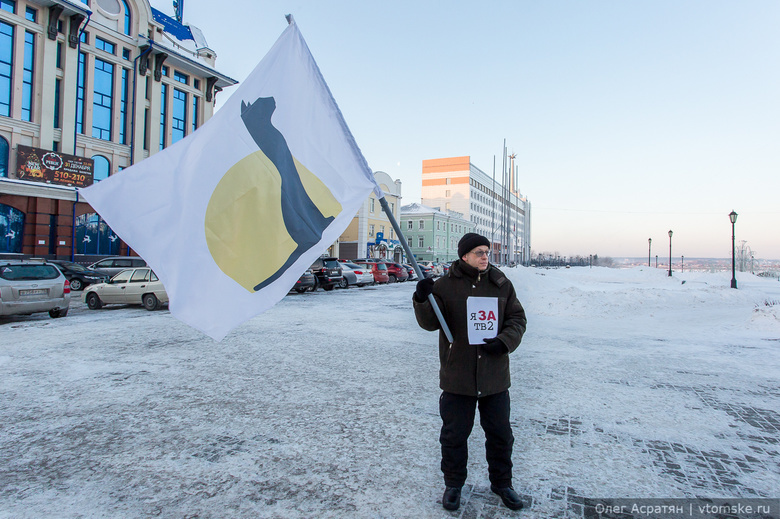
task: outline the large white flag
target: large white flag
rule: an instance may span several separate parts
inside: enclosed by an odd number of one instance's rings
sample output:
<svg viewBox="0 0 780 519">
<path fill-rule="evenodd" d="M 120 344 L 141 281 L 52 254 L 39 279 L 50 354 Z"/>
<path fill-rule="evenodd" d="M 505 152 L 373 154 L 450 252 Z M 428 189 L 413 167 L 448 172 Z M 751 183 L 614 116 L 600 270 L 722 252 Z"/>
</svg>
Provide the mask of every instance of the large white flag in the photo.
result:
<svg viewBox="0 0 780 519">
<path fill-rule="evenodd" d="M 382 193 L 343 118 L 296 24 L 292 21 L 257 67 L 217 113 L 191 136 L 115 175 L 80 192 L 117 234 L 147 261 L 163 282 L 170 297 L 169 309 L 174 316 L 220 341 L 232 328 L 271 307 L 287 294 L 298 278 L 342 233 L 373 189 L 381 198 Z"/>
</svg>

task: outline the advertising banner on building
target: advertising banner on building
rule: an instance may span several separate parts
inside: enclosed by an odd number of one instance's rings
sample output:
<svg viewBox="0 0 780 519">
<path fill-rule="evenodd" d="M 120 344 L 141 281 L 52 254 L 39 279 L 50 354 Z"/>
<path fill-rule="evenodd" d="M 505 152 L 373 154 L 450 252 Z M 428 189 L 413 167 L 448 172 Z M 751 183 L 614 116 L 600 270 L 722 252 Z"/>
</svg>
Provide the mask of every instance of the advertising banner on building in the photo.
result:
<svg viewBox="0 0 780 519">
<path fill-rule="evenodd" d="M 93 159 L 65 154 L 26 146 L 17 145 L 17 175 L 18 179 L 74 187 L 87 187 L 93 183 L 94 163 Z"/>
</svg>

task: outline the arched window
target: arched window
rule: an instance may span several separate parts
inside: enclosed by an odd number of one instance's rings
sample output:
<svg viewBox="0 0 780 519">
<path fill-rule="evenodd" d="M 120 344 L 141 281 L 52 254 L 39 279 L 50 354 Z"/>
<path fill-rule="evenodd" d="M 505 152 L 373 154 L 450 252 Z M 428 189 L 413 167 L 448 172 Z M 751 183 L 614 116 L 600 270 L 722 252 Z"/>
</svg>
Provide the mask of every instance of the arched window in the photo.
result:
<svg viewBox="0 0 780 519">
<path fill-rule="evenodd" d="M 22 248 L 24 221 L 25 214 L 10 206 L 4 204 L 0 204 L 0 253 L 22 253 Z"/>
<path fill-rule="evenodd" d="M 95 183 L 105 179 L 109 177 L 110 171 L 110 163 L 106 157 L 100 155 L 96 155 L 91 158 L 94 160 L 94 181 Z"/>
<path fill-rule="evenodd" d="M 120 241 L 118 237 L 102 219 L 97 213 L 87 213 L 76 218 L 76 253 L 81 254 L 114 255 L 118 255 Z"/>
<path fill-rule="evenodd" d="M 124 24 L 123 31 L 125 35 L 131 36 L 132 20 L 131 16 L 132 16 L 130 9 L 126 0 L 121 0 L 123 5 L 124 11 Z"/>
<path fill-rule="evenodd" d="M 0 177 L 8 177 L 9 150 L 10 150 L 9 144 L 7 140 L 0 135 Z"/>
</svg>

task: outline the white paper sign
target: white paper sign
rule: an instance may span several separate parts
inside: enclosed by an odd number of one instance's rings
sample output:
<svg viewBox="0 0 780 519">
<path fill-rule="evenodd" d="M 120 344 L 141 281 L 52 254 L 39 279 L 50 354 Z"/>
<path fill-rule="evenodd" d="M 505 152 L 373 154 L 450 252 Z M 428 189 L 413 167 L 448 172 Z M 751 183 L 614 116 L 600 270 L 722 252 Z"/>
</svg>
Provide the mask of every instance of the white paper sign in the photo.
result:
<svg viewBox="0 0 780 519">
<path fill-rule="evenodd" d="M 484 339 L 496 337 L 498 333 L 498 298 L 492 297 L 469 297 L 467 300 L 467 314 L 468 334 L 469 344 L 475 345 L 482 344 Z"/>
</svg>

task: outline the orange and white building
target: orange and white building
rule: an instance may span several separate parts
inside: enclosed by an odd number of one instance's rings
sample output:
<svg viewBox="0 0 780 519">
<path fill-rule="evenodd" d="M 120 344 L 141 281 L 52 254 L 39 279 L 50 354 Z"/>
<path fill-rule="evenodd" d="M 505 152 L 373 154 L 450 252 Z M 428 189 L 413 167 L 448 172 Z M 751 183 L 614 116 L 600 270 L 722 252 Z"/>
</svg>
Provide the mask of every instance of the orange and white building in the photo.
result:
<svg viewBox="0 0 780 519">
<path fill-rule="evenodd" d="M 531 207 L 530 201 L 516 188 L 516 177 L 514 173 L 514 164 L 510 165 L 511 174 L 506 185 L 502 185 L 500 178 L 495 179 L 471 163 L 470 156 L 454 157 L 423 160 L 422 175 L 422 204 L 446 212 L 459 212 L 476 226 L 474 231 L 492 240 L 492 261 L 497 264 L 525 263 L 530 256 L 530 229 Z"/>
</svg>

